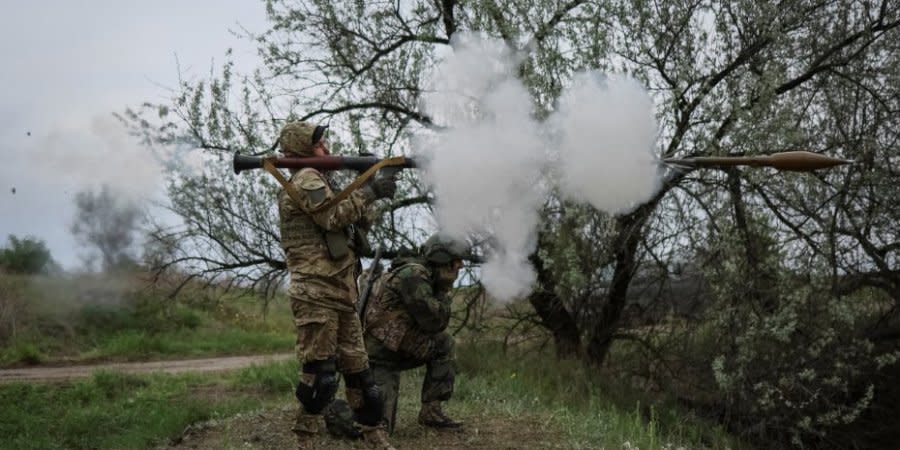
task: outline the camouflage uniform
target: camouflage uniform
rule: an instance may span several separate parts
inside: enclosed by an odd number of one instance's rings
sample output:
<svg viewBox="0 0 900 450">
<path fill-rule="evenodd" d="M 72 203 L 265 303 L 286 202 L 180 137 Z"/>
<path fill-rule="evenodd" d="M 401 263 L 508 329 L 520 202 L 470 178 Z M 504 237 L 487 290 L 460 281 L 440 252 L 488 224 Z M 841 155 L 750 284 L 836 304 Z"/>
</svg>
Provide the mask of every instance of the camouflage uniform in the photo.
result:
<svg viewBox="0 0 900 450">
<path fill-rule="evenodd" d="M 349 243 L 349 226 L 367 216 L 369 200 L 362 191 L 356 191 L 348 198 L 331 208 L 316 214 L 306 213 L 316 205 L 333 196 L 332 190 L 320 173 L 313 169 L 303 169 L 293 175 L 290 180 L 298 189 L 307 204 L 298 205 L 283 191 L 279 197 L 282 243 L 291 277 L 289 292 L 298 333 L 297 350 L 300 361 L 315 361 L 337 356 L 338 365 L 342 372 L 352 373 L 367 369 L 367 356 L 362 344 L 362 333 L 358 318 L 355 314 L 357 259 Z M 341 234 L 349 245 L 343 257 L 333 260 L 323 234 L 329 232 Z M 317 202 L 310 199 L 310 192 L 325 191 L 318 194 L 323 199 Z"/>
<path fill-rule="evenodd" d="M 278 198 L 281 240 L 290 276 L 289 294 L 297 333 L 296 352 L 302 368 L 297 397 L 301 402 L 294 430 L 300 439 L 319 432 L 321 408 L 308 406 L 334 394 L 338 381 L 333 377 L 335 369 L 343 374 L 347 383 L 346 394 L 350 407 L 357 411 L 364 407 L 370 393 L 363 378 L 371 379 L 361 326 L 356 312 L 358 260 L 354 252 L 354 226 L 371 222 L 372 203 L 376 198 L 371 190 L 360 189 L 332 207 L 315 213 L 314 208 L 332 198 L 334 193 L 326 178 L 315 169 L 303 169 L 292 173 L 289 181 L 300 195 L 299 204 L 283 189 Z M 305 123 L 295 123 L 286 127 L 279 140 L 286 153 L 311 154 L 311 145 L 305 145 L 312 135 L 312 126 Z M 315 390 L 322 387 L 315 378 L 322 373 L 329 374 L 323 395 Z"/>
<path fill-rule="evenodd" d="M 422 384 L 421 399 L 423 405 L 437 405 L 442 420 L 424 425 L 454 427 L 461 425 L 449 419 L 439 410 L 440 402 L 448 400 L 453 393 L 455 370 L 453 338 L 444 331 L 449 323 L 451 300 L 448 295 L 449 286 L 441 287 L 436 282 L 436 269 L 425 260 L 412 259 L 396 262 L 393 268 L 377 280 L 365 317 L 366 328 L 365 341 L 375 379 L 385 396 L 385 416 L 389 430 L 393 431 L 399 394 L 400 372 L 425 365 L 427 370 Z M 420 413 L 420 423 L 423 417 Z"/>
</svg>

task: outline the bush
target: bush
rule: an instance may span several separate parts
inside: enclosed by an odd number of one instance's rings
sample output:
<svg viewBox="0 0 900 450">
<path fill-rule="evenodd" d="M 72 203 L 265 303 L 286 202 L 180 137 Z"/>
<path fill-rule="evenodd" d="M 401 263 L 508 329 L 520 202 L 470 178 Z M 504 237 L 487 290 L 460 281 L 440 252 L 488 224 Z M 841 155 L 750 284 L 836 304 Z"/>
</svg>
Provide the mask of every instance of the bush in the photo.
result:
<svg viewBox="0 0 900 450">
<path fill-rule="evenodd" d="M 98 304 L 87 304 L 79 312 L 76 322 L 83 331 L 97 330 L 112 331 L 120 330 L 132 327 L 135 321 L 132 316 L 134 312 L 122 306 Z"/>
<path fill-rule="evenodd" d="M 873 399 L 874 388 L 872 374 L 896 360 L 896 355 L 877 355 L 870 341 L 853 337 L 858 318 L 844 302 L 808 292 L 799 292 L 771 315 L 765 316 L 735 311 L 721 316 L 721 325 L 731 327 L 738 323 L 733 351 L 716 357 L 712 365 L 717 383 L 734 417 L 738 417 L 742 428 L 755 433 L 760 437 L 789 437 L 797 445 L 810 438 L 821 438 L 833 427 L 852 423 L 869 407 Z"/>
<path fill-rule="evenodd" d="M 4 351 L 0 357 L 0 361 L 5 361 L 30 365 L 36 365 L 40 364 L 46 360 L 46 356 L 36 344 L 30 343 L 24 343 L 11 346 Z"/>
<path fill-rule="evenodd" d="M 707 318 L 719 343 L 717 354 L 713 355 L 711 367 L 728 425 L 746 437 L 773 449 L 787 442 L 802 447 L 827 439 L 834 430 L 857 421 L 873 404 L 878 374 L 899 360 L 900 351 L 880 350 L 861 332 L 867 324 L 870 314 L 856 299 L 833 296 L 823 268 L 809 267 L 802 278 L 780 263 L 784 260 L 776 246 L 762 239 L 759 254 L 767 274 L 756 273 L 746 260 L 734 234 L 722 238 L 717 242 L 719 254 L 709 276 L 715 303 L 707 310 Z"/>
<path fill-rule="evenodd" d="M 198 328 L 203 322 L 203 317 L 196 311 L 187 307 L 182 306 L 175 309 L 170 320 L 175 328 L 193 330 Z"/>
<path fill-rule="evenodd" d="M 0 265 L 6 272 L 21 274 L 33 274 L 48 273 L 57 270 L 58 266 L 53 260 L 50 253 L 44 242 L 35 238 L 28 237 L 20 239 L 13 235 L 9 235 L 8 240 L 9 244 L 7 248 L 0 250 Z"/>
<path fill-rule="evenodd" d="M 0 345 L 5 345 L 11 339 L 15 337 L 18 331 L 22 326 L 22 322 L 27 322 L 27 305 L 24 294 L 26 286 L 25 281 L 20 277 L 11 276 L 0 273 Z"/>
</svg>

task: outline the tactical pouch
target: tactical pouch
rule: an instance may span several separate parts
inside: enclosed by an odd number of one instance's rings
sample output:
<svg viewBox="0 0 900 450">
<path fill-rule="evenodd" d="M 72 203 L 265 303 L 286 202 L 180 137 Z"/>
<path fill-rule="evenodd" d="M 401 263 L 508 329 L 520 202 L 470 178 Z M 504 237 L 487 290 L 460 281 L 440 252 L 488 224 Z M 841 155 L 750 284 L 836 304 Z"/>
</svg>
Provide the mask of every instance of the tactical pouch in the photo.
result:
<svg viewBox="0 0 900 450">
<path fill-rule="evenodd" d="M 347 234 L 342 230 L 340 231 L 328 231 L 324 233 L 325 242 L 332 260 L 340 260 L 346 257 L 349 253 L 349 246 Z"/>
<path fill-rule="evenodd" d="M 367 238 L 367 234 L 361 227 L 355 226 L 352 227 L 353 231 L 353 247 L 357 255 L 370 255 L 373 253 Z"/>
</svg>

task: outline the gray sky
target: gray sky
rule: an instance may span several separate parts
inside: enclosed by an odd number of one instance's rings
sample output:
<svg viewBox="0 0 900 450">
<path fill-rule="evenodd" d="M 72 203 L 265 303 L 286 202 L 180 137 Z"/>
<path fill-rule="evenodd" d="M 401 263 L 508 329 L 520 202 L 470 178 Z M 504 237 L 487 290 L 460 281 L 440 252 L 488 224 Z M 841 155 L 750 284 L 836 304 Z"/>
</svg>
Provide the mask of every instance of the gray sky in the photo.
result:
<svg viewBox="0 0 900 450">
<path fill-rule="evenodd" d="M 111 114 L 146 101 L 158 102 L 168 98 L 168 89 L 177 86 L 176 54 L 182 70 L 190 77 L 204 77 L 213 65 L 220 66 L 226 48 L 234 48 L 237 71 L 246 73 L 256 65 L 253 46 L 228 32 L 243 27 L 255 32 L 266 29 L 263 1 L 204 0 L 139 2 L 115 0 L 93 0 L 78 2 L 59 0 L 10 1 L 0 19 L 0 128 L 0 246 L 5 246 L 8 234 L 37 237 L 47 242 L 55 259 L 68 269 L 78 269 L 80 252 L 68 230 L 75 210 L 71 205 L 76 192 L 106 184 L 135 198 L 161 200 L 164 196 L 163 174 L 145 149 L 140 148 Z"/>
</svg>

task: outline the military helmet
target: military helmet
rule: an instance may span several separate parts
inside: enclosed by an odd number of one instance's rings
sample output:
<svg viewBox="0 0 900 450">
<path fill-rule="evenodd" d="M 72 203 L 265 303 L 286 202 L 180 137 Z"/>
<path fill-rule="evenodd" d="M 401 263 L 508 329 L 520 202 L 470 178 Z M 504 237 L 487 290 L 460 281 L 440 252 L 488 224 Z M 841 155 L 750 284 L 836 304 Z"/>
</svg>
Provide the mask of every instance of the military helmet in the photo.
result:
<svg viewBox="0 0 900 450">
<path fill-rule="evenodd" d="M 440 264 L 447 264 L 456 259 L 461 259 L 467 252 L 465 246 L 459 244 L 439 234 L 435 234 L 428 239 L 422 246 L 420 250 L 422 256 L 431 263 Z"/>
<path fill-rule="evenodd" d="M 328 125 L 316 125 L 309 122 L 302 121 L 288 122 L 282 129 L 278 142 L 284 152 L 298 155 L 309 156 L 313 154 L 313 146 L 321 140 Z"/>
</svg>

